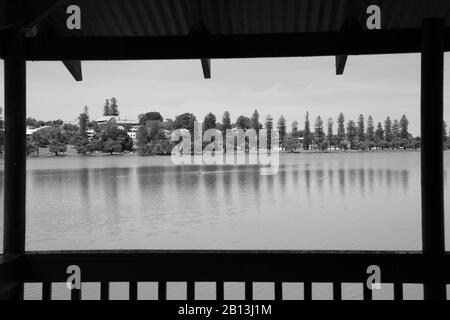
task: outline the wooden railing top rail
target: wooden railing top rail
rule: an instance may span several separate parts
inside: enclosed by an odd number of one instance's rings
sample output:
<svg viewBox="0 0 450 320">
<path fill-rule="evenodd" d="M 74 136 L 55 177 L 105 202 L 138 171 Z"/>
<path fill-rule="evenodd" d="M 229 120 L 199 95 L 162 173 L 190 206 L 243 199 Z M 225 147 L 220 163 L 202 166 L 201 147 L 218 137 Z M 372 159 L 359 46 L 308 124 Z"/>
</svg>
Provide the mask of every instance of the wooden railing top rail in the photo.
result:
<svg viewBox="0 0 450 320">
<path fill-rule="evenodd" d="M 50 252 L 26 252 L 20 260 L 21 282 L 64 282 L 67 278 L 66 268 L 70 265 L 78 265 L 81 269 L 83 281 L 206 281 L 251 281 L 272 282 L 276 281 L 293 282 L 309 281 L 314 282 L 365 282 L 368 276 L 367 267 L 374 265 L 380 266 L 382 282 L 390 283 L 399 282 L 420 283 L 432 279 L 450 283 L 450 253 L 437 257 L 428 256 L 418 252 L 330 251 L 248 251 L 160 250 L 146 250 L 116 251 L 72 251 Z"/>
</svg>

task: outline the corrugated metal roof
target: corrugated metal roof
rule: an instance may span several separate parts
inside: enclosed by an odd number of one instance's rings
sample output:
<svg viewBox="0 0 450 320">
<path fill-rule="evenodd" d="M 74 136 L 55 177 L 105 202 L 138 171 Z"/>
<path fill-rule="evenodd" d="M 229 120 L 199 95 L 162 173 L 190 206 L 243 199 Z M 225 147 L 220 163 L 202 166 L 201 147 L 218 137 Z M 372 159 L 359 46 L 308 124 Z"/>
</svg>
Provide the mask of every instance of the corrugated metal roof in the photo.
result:
<svg viewBox="0 0 450 320">
<path fill-rule="evenodd" d="M 381 7 L 382 29 L 399 29 L 420 27 L 423 17 L 445 17 L 446 25 L 450 27 L 450 0 L 74 0 L 69 3 L 79 5 L 82 11 L 82 31 L 71 31 L 66 28 L 66 6 L 63 6 L 54 12 L 46 21 L 51 33 L 62 36 L 167 36 L 188 35 L 194 25 L 203 24 L 211 35 L 219 35 L 271 33 L 295 33 L 329 31 L 340 31 L 347 18 L 353 18 L 363 23 L 367 17 L 366 8 L 373 3 Z"/>
</svg>

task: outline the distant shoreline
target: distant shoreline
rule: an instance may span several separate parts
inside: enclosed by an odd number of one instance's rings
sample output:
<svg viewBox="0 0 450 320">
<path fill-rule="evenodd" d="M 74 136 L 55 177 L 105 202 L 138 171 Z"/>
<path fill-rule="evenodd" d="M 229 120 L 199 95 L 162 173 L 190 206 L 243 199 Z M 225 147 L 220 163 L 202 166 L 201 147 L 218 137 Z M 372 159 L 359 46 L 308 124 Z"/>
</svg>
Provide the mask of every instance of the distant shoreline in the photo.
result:
<svg viewBox="0 0 450 320">
<path fill-rule="evenodd" d="M 110 157 L 114 156 L 127 157 L 153 157 L 149 155 L 141 155 L 136 152 L 124 153 L 116 153 L 112 154 L 99 152 L 83 154 L 76 153 L 74 146 L 69 146 L 68 152 L 57 156 L 48 152 L 47 148 L 43 148 L 40 152 L 40 156 L 32 155 L 28 155 L 27 158 L 35 158 L 37 159 L 41 158 L 45 159 L 52 158 L 71 158 L 96 157 Z M 305 154 L 337 154 L 360 153 L 403 153 L 420 152 L 420 149 L 414 150 L 409 149 L 407 150 L 393 150 L 366 150 L 365 151 L 359 150 L 329 150 L 325 151 L 317 150 L 304 150 L 292 152 L 287 151 L 283 150 L 279 151 L 280 154 L 298 154 L 296 155 Z M 0 159 L 4 159 L 4 153 L 0 154 Z"/>
</svg>

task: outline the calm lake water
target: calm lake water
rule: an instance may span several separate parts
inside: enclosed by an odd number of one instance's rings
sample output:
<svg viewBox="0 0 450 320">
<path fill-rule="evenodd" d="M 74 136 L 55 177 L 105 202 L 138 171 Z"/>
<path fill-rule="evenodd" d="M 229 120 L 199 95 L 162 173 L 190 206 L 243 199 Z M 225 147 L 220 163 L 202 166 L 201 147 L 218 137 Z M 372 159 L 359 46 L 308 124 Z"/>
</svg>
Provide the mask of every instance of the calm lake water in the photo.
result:
<svg viewBox="0 0 450 320">
<path fill-rule="evenodd" d="M 421 250 L 420 205 L 420 154 L 416 152 L 386 152 L 375 153 L 281 154 L 279 173 L 272 176 L 261 176 L 258 167 L 242 166 L 182 166 L 174 166 L 169 157 L 112 156 L 98 157 L 94 156 L 62 158 L 29 158 L 27 164 L 27 250 L 102 249 L 268 249 Z M 170 283 L 168 289 L 168 299 L 186 299 L 186 283 Z M 362 297 L 362 284 L 343 284 L 343 299 L 358 299 Z M 333 296 L 330 284 L 313 284 L 313 299 L 327 299 Z M 243 284 L 225 284 L 225 298 L 243 299 Z M 255 298 L 273 299 L 273 284 L 255 284 Z M 83 299 L 99 299 L 99 283 L 83 284 Z M 197 286 L 197 299 L 214 297 L 214 284 L 205 283 Z M 126 283 L 116 283 L 111 286 L 111 298 L 127 299 Z M 285 297 L 301 298 L 301 284 L 286 284 L 283 290 Z M 70 295 L 64 283 L 54 284 L 53 299 L 67 299 Z M 408 285 L 405 289 L 405 298 L 418 299 L 423 298 L 421 286 Z M 41 284 L 27 284 L 25 298 L 40 299 Z M 374 292 L 375 298 L 392 299 L 393 293 L 392 286 L 382 286 L 383 290 Z M 450 213 L 446 205 L 446 242 L 448 251 L 450 240 Z M 156 297 L 157 284 L 148 284 L 147 292 L 151 299 Z M 0 201 L 3 201 L 3 171 L 0 171 Z M 445 167 L 450 167 L 450 153 L 445 153 Z M 450 193 L 446 187 L 445 199 L 450 201 Z"/>
<path fill-rule="evenodd" d="M 280 171 L 274 176 L 261 176 L 258 167 L 240 166 L 218 167 L 174 166 L 169 157 L 113 156 L 109 157 L 29 158 L 27 164 L 27 250 L 98 249 L 332 249 L 375 250 L 421 250 L 420 211 L 420 154 L 416 152 L 381 153 L 280 154 Z M 450 153 L 445 153 L 446 169 L 450 164 Z M 3 196 L 3 179 L 0 179 L 0 201 Z M 446 226 L 448 231 L 450 218 L 446 209 Z M 447 232 L 447 245 L 450 241 L 450 233 Z M 445 198 L 450 200 L 448 189 Z"/>
</svg>

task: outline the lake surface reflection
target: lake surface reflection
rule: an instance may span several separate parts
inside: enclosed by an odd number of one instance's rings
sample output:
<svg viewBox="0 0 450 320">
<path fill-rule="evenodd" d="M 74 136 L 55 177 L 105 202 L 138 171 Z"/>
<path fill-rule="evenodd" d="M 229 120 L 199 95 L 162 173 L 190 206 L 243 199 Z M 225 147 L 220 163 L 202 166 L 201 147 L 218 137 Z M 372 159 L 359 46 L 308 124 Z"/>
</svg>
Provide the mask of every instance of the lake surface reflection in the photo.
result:
<svg viewBox="0 0 450 320">
<path fill-rule="evenodd" d="M 98 249 L 319 249 L 386 250 L 421 250 L 420 211 L 420 154 L 416 152 L 396 152 L 389 153 L 285 154 L 281 155 L 279 173 L 272 176 L 262 176 L 256 166 L 173 166 L 169 157 L 142 157 L 130 156 L 53 158 L 29 159 L 27 175 L 27 250 Z M 0 193 L 3 198 L 3 171 L 1 171 Z M 449 217 L 447 209 L 445 226 L 449 229 Z M 445 199 L 450 199 L 450 195 L 447 190 Z M 450 243 L 449 231 L 445 240 Z M 449 161 L 450 154 L 446 152 L 445 157 Z"/>
</svg>

